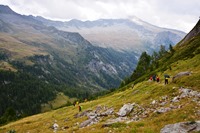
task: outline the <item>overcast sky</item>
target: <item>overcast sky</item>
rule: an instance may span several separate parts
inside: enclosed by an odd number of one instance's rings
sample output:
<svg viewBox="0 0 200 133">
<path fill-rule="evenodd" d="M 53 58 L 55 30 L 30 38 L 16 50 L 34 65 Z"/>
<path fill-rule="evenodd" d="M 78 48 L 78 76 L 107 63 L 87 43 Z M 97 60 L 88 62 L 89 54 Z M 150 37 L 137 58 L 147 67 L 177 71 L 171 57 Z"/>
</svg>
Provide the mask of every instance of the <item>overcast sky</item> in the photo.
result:
<svg viewBox="0 0 200 133">
<path fill-rule="evenodd" d="M 0 4 L 7 5 L 11 7 L 12 9 L 18 13 L 26 15 L 43 16 L 43 17 L 55 20 L 68 20 L 72 19 L 87 20 L 94 20 L 102 18 L 114 18 L 112 19 L 119 18 L 131 18 L 133 15 L 141 19 L 154 25 L 162 27 L 171 28 L 188 32 L 192 29 L 199 19 L 200 13 L 200 0 L 0 0 Z"/>
</svg>

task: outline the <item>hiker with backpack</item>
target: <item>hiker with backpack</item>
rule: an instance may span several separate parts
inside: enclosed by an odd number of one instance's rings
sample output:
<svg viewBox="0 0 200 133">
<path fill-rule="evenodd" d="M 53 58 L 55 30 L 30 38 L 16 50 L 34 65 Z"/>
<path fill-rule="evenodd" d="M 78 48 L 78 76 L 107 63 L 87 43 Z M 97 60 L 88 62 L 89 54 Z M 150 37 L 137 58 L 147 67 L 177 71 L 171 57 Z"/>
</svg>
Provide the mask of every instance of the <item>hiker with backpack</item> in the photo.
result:
<svg viewBox="0 0 200 133">
<path fill-rule="evenodd" d="M 168 80 L 170 77 L 170 76 L 166 74 L 164 75 L 165 81 L 165 85 L 168 84 Z"/>
<path fill-rule="evenodd" d="M 156 75 L 154 74 L 152 78 L 153 78 L 153 81 L 156 81 Z"/>
<path fill-rule="evenodd" d="M 80 113 L 82 110 L 82 106 L 79 105 L 78 108 Z"/>
</svg>

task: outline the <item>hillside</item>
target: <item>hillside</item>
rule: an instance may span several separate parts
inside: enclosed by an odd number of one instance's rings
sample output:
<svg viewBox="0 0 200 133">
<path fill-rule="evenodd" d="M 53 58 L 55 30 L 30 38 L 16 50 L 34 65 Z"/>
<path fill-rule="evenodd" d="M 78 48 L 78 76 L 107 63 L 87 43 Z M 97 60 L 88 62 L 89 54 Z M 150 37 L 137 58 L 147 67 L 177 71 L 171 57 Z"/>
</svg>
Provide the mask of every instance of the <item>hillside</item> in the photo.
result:
<svg viewBox="0 0 200 133">
<path fill-rule="evenodd" d="M 79 104 L 83 107 L 82 112 L 78 112 L 78 107 L 71 106 L 25 118 L 15 122 L 13 122 L 4 126 L 0 127 L 0 131 L 3 132 L 14 130 L 17 132 L 61 132 L 92 133 L 110 132 L 118 133 L 116 132 L 151 133 L 166 132 L 162 129 L 165 125 L 180 122 L 189 122 L 182 126 L 180 130 L 179 129 L 168 126 L 168 132 L 171 132 L 175 130 L 187 132 L 199 132 L 200 130 L 199 124 L 200 116 L 200 87 L 199 83 L 200 75 L 200 38 L 199 34 L 195 34 L 183 44 L 177 44 L 173 53 L 167 52 L 159 61 L 159 67 L 153 70 L 160 78 L 160 83 L 149 81 L 149 73 L 140 78 L 144 80 L 132 86 L 133 82 L 114 92 L 92 101 L 89 101 Z M 164 85 L 164 75 L 166 74 L 170 75 L 169 85 Z M 189 72 L 190 74 L 180 76 L 180 71 L 181 72 Z M 199 22 L 195 27 L 196 30 L 200 28 Z M 123 105 L 126 111 L 120 109 Z M 178 72 L 179 76 L 177 76 Z"/>
</svg>

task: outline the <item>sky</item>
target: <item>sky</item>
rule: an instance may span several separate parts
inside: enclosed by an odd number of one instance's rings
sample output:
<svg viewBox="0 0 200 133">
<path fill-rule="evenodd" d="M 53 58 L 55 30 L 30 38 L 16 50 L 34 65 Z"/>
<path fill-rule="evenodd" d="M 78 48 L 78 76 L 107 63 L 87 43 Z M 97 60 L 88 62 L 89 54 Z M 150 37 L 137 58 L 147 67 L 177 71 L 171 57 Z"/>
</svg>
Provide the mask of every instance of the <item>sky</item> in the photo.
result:
<svg viewBox="0 0 200 133">
<path fill-rule="evenodd" d="M 188 33 L 192 29 L 199 19 L 200 13 L 200 0 L 0 0 L 0 4 L 7 5 L 16 12 L 20 14 L 27 15 L 41 16 L 49 19 L 67 21 L 73 19 L 77 19 L 85 21 L 86 20 L 109 19 L 131 18 L 134 16 L 139 18 L 149 23 L 157 26 L 162 27 L 180 30 Z"/>
</svg>

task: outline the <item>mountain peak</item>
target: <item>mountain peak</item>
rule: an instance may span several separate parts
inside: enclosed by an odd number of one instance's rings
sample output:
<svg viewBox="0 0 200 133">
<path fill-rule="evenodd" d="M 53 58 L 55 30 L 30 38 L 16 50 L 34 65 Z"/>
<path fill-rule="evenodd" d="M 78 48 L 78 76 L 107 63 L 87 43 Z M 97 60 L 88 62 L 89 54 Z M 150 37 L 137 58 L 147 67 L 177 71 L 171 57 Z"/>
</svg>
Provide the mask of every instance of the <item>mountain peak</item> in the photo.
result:
<svg viewBox="0 0 200 133">
<path fill-rule="evenodd" d="M 192 38 L 196 36 L 200 35 L 200 18 L 197 23 L 194 27 L 185 37 L 181 42 L 180 45 L 181 45 Z"/>
<path fill-rule="evenodd" d="M 0 5 L 0 13 L 9 14 L 18 14 L 14 12 L 9 6 L 5 5 Z"/>
<path fill-rule="evenodd" d="M 142 20 L 135 16 L 130 16 L 128 19 L 135 23 L 139 25 L 143 25 L 144 22 Z"/>
</svg>

